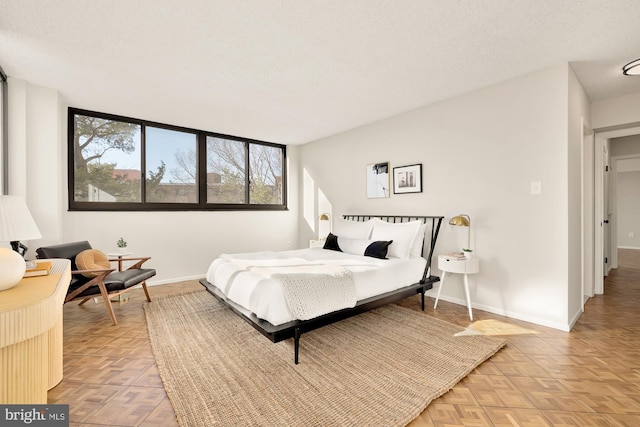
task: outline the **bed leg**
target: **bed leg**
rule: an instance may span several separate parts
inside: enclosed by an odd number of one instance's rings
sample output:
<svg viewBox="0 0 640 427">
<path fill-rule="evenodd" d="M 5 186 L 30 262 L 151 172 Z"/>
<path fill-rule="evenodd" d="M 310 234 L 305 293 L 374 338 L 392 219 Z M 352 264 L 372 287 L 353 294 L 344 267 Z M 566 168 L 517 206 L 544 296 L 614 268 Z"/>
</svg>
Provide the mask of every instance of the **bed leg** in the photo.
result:
<svg viewBox="0 0 640 427">
<path fill-rule="evenodd" d="M 423 312 L 425 309 L 425 291 L 423 287 L 421 290 L 421 308 Z"/>
<path fill-rule="evenodd" d="M 299 342 L 301 333 L 300 332 L 300 328 L 295 328 L 294 333 L 294 363 L 297 365 L 299 361 Z"/>
</svg>

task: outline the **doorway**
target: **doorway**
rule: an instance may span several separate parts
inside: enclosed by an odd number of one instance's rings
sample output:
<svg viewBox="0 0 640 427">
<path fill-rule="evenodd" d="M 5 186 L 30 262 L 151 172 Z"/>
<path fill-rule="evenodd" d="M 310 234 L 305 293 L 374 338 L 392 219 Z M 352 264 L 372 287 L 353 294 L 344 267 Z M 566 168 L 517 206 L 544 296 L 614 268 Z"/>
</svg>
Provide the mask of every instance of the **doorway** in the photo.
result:
<svg viewBox="0 0 640 427">
<path fill-rule="evenodd" d="M 616 182 L 610 178 L 612 170 L 609 166 L 611 162 L 610 145 L 612 139 L 636 135 L 640 135 L 640 127 L 634 126 L 623 129 L 595 131 L 594 140 L 594 176 L 593 187 L 594 191 L 593 222 L 594 249 L 593 254 L 594 278 L 593 289 L 595 294 L 601 294 L 605 293 L 604 284 L 604 278 L 608 273 L 610 267 L 614 269 L 617 264 L 617 239 L 613 235 L 617 221 L 615 209 L 612 204 L 613 200 L 611 186 Z M 583 210 L 588 212 L 590 208 L 583 198 Z M 585 180 L 584 185 L 588 188 L 590 183 Z M 588 216 L 584 211 L 583 218 Z M 589 179 L 586 175 L 582 179 Z"/>
</svg>

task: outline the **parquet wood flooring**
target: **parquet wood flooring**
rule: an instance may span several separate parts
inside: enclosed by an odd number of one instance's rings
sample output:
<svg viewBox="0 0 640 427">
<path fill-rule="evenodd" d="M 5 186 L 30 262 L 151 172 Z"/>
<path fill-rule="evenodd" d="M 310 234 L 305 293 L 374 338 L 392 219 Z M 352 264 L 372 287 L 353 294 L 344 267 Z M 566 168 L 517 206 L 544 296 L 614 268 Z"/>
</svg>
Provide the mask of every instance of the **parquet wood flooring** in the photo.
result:
<svg viewBox="0 0 640 427">
<path fill-rule="evenodd" d="M 414 427 L 441 426 L 640 426 L 640 267 L 640 250 L 619 250 L 619 267 L 605 279 L 605 295 L 593 297 L 586 304 L 585 311 L 570 334 L 474 309 L 476 321 L 493 319 L 507 326 L 514 325 L 529 332 L 507 336 L 508 344 L 504 349 L 465 378 L 448 393 L 433 402 L 410 426 Z M 48 393 L 49 403 L 65 403 L 70 405 L 71 426 L 177 426 L 175 415 L 164 390 L 150 347 L 142 304 L 145 298 L 141 289 L 129 293 L 129 300 L 113 304 L 120 324 L 112 326 L 101 301 L 88 303 L 81 307 L 74 303 L 64 305 L 64 379 Z M 441 301 L 437 310 L 426 308 L 426 313 L 466 328 L 469 324 L 467 307 Z M 152 299 L 202 288 L 195 280 L 149 288 Z M 419 310 L 419 300 L 417 296 L 399 303 L 408 308 Z"/>
</svg>

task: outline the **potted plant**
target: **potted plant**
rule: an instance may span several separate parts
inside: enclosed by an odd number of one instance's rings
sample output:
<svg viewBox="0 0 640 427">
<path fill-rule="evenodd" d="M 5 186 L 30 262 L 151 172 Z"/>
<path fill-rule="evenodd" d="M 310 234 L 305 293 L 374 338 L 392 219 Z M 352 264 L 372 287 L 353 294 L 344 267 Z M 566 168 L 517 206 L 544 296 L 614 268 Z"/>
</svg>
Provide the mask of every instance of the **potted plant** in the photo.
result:
<svg viewBox="0 0 640 427">
<path fill-rule="evenodd" d="M 123 237 L 120 237 L 116 244 L 117 244 L 118 250 L 121 254 L 122 253 L 126 252 L 127 248 L 127 244 L 126 239 L 125 241 Z"/>
<path fill-rule="evenodd" d="M 473 250 L 468 248 L 463 248 L 463 251 L 465 258 L 470 259 L 468 258 L 472 258 L 472 254 Z"/>
</svg>

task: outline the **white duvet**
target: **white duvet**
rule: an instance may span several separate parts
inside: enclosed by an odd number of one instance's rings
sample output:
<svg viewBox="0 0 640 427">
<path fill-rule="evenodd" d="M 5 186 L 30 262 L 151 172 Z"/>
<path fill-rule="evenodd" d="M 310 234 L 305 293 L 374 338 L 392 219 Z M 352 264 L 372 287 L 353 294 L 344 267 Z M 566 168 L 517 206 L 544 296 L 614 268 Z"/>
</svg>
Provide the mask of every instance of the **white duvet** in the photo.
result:
<svg viewBox="0 0 640 427">
<path fill-rule="evenodd" d="M 416 283 L 422 278 L 426 262 L 422 257 L 406 259 L 391 258 L 386 260 L 317 248 L 278 252 L 270 251 L 236 254 L 224 254 L 212 262 L 206 274 L 206 280 L 222 291 L 226 297 L 253 313 L 259 318 L 266 320 L 276 326 L 296 319 L 288 308 L 280 283 L 267 275 L 261 273 L 261 269 L 248 269 L 247 266 L 262 266 L 267 267 L 277 264 L 296 263 L 303 259 L 311 264 L 325 264 L 341 266 L 352 272 L 355 283 L 357 300 L 359 301 Z"/>
</svg>

